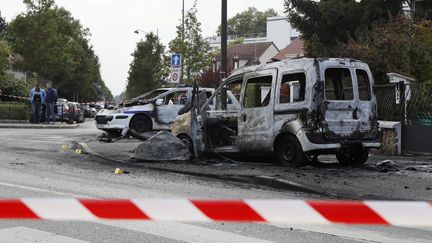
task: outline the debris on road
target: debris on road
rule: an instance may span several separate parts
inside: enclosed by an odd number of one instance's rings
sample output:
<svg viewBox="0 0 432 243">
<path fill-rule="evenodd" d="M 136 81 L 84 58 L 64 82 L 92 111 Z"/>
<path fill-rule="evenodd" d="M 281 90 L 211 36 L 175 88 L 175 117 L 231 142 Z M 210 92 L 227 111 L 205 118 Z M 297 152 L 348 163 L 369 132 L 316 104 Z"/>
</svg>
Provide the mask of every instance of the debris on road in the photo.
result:
<svg viewBox="0 0 432 243">
<path fill-rule="evenodd" d="M 380 162 L 378 162 L 375 164 L 378 171 L 383 172 L 395 171 L 395 163 L 391 160 L 384 160 Z"/>
<path fill-rule="evenodd" d="M 123 174 L 124 172 L 122 169 L 118 168 L 116 168 L 114 172 L 115 174 L 120 175 L 118 174 Z"/>
<path fill-rule="evenodd" d="M 136 148 L 134 155 L 132 157 L 133 159 L 143 161 L 187 161 L 191 156 L 189 149 L 182 141 L 170 133 L 166 131 L 162 131 L 151 137 Z"/>
</svg>

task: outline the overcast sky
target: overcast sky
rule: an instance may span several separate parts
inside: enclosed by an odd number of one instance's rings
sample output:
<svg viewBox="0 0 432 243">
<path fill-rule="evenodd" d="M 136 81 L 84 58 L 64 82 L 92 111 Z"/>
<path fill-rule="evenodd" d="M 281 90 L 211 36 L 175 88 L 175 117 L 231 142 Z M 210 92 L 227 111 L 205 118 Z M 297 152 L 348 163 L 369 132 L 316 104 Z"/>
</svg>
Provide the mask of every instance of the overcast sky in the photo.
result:
<svg viewBox="0 0 432 243">
<path fill-rule="evenodd" d="M 92 35 L 90 39 L 96 53 L 100 57 L 102 78 L 115 96 L 125 90 L 128 69 L 136 43 L 145 35 L 141 33 L 139 35 L 132 33 L 137 29 L 157 32 L 165 45 L 176 36 L 176 27 L 180 22 L 182 0 L 176 0 L 82 0 L 56 0 L 57 5 L 64 7 L 71 12 L 74 17 L 80 20 L 83 26 L 89 28 Z M 214 35 L 217 27 L 220 23 L 221 1 L 217 0 L 198 0 L 198 20 L 202 23 L 203 35 L 206 37 Z M 228 0 L 228 17 L 232 16 L 252 6 L 260 10 L 265 10 L 272 7 L 282 15 L 283 9 L 283 0 Z M 1 0 L 0 8 L 1 14 L 9 22 L 17 15 L 26 9 L 21 0 Z M 193 0 L 185 0 L 186 10 L 193 5 Z"/>
</svg>

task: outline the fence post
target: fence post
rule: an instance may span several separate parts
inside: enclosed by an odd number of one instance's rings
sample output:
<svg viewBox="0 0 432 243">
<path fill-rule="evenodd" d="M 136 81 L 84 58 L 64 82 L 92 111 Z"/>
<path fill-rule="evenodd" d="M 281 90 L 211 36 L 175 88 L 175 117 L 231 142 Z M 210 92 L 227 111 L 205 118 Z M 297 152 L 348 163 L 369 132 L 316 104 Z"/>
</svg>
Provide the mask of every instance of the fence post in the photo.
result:
<svg viewBox="0 0 432 243">
<path fill-rule="evenodd" d="M 61 119 L 60 117 L 61 125 L 63 123 L 64 109 L 64 104 L 62 104 L 61 109 Z"/>
<path fill-rule="evenodd" d="M 405 105 L 406 101 L 405 90 L 405 83 L 404 81 L 400 81 L 398 84 L 399 92 L 399 114 L 401 126 L 401 155 L 405 154 L 404 153 L 404 133 L 406 118 L 406 110 Z"/>
</svg>

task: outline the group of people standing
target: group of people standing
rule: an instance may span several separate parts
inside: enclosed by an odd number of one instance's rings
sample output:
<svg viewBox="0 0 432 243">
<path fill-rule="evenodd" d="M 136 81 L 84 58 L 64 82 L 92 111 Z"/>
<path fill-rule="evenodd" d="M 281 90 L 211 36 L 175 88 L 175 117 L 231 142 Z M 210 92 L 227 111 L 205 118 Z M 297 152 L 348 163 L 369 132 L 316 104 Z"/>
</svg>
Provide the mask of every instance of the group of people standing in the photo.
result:
<svg viewBox="0 0 432 243">
<path fill-rule="evenodd" d="M 38 125 L 41 121 L 41 115 L 42 107 L 45 103 L 46 116 L 47 124 L 54 124 L 55 120 L 55 105 L 57 101 L 58 96 L 57 94 L 57 90 L 53 87 L 53 83 L 51 81 L 46 84 L 46 92 L 41 86 L 38 82 L 35 87 L 31 89 L 30 94 L 30 101 L 32 105 L 32 113 L 31 122 Z"/>
</svg>

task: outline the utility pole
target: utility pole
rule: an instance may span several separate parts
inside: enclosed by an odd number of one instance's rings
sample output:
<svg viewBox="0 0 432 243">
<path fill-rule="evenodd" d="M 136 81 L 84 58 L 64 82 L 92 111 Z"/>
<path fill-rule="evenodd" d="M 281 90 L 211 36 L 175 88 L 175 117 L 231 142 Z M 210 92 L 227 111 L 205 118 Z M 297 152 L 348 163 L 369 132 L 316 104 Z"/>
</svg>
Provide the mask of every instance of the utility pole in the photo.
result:
<svg viewBox="0 0 432 243">
<path fill-rule="evenodd" d="M 222 4 L 221 23 L 221 59 L 220 80 L 221 85 L 224 80 L 225 80 L 227 73 L 227 0 L 222 0 Z M 221 101 L 222 109 L 226 109 L 227 105 L 226 98 L 227 100 L 227 93 L 226 89 L 222 89 L 221 92 Z"/>
<path fill-rule="evenodd" d="M 183 66 L 184 61 L 183 61 L 185 57 L 184 49 L 185 43 L 185 0 L 182 0 L 182 31 L 181 35 L 182 43 L 181 53 L 183 58 L 182 59 L 180 74 L 179 84 L 182 84 L 183 82 L 184 68 L 184 64 Z"/>
</svg>

